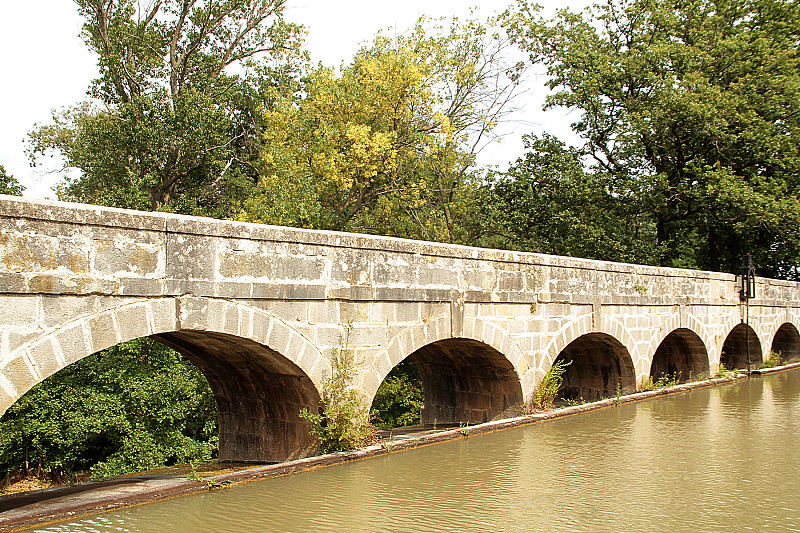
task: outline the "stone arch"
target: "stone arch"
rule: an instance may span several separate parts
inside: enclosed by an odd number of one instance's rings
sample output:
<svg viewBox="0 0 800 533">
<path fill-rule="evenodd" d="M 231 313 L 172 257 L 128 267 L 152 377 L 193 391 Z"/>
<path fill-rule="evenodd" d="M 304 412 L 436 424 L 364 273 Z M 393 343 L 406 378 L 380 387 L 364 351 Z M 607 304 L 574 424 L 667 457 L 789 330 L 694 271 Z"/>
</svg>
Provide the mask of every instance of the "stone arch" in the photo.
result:
<svg viewBox="0 0 800 533">
<path fill-rule="evenodd" d="M 307 424 L 296 415 L 301 407 L 318 408 L 321 384 L 330 371 L 329 362 L 308 339 L 279 319 L 261 310 L 232 301 L 193 297 L 182 297 L 134 301 L 71 320 L 47 332 L 11 353 L 10 361 L 0 369 L 0 385 L 3 412 L 32 386 L 69 364 L 101 350 L 129 340 L 150 336 L 179 351 L 199 367 L 208 379 L 218 403 L 220 435 L 220 458 L 253 461 L 276 461 L 307 455 L 315 451 L 316 444 L 309 434 Z"/>
<path fill-rule="evenodd" d="M 651 380 L 656 381 L 662 377 L 683 382 L 706 378 L 710 375 L 710 367 L 707 349 L 702 339 L 692 330 L 688 328 L 676 328 L 665 337 L 655 351 L 651 360 L 650 373 Z"/>
<path fill-rule="evenodd" d="M 711 369 L 712 353 L 714 349 L 713 337 L 703 323 L 690 313 L 687 317 L 683 326 L 680 313 L 674 313 L 658 328 L 658 334 L 653 337 L 646 353 L 647 374 L 655 379 L 653 372 L 653 364 L 658 350 L 664 346 L 676 355 L 675 350 L 690 355 L 693 362 L 686 361 L 678 371 L 682 370 L 682 381 L 688 380 L 688 371 L 692 369 L 692 376 L 700 378 L 709 377 Z M 662 373 L 664 369 L 656 369 L 656 373 Z M 702 352 L 702 356 L 698 357 Z"/>
<path fill-rule="evenodd" d="M 628 348 L 616 338 L 605 332 L 591 332 L 579 336 L 567 345 L 558 355 L 553 364 L 560 360 L 569 364 L 563 375 L 563 382 L 559 392 L 559 398 L 566 400 L 577 400 L 594 401 L 613 396 L 618 393 L 628 394 L 636 391 L 636 371 Z"/>
<path fill-rule="evenodd" d="M 544 356 L 540 364 L 539 369 L 542 376 L 547 372 L 560 353 L 570 344 L 579 338 L 590 333 L 603 333 L 615 339 L 627 350 L 628 356 L 633 361 L 637 352 L 637 346 L 634 338 L 617 318 L 609 317 L 603 317 L 598 328 L 594 329 L 592 315 L 587 313 L 578 317 L 566 324 L 560 329 L 555 334 L 544 350 Z"/>
<path fill-rule="evenodd" d="M 750 367 L 757 367 L 762 361 L 762 345 L 759 336 L 753 328 L 742 322 L 736 325 L 731 329 L 726 337 L 721 350 L 719 363 L 724 365 L 727 369 L 745 369 L 748 365 L 748 348 L 749 346 Z"/>
<path fill-rule="evenodd" d="M 782 364 L 793 363 L 800 360 L 800 334 L 795 326 L 790 322 L 784 322 L 777 330 L 774 335 L 771 346 L 771 351 L 780 353 L 780 360 Z"/>
<path fill-rule="evenodd" d="M 407 328 L 393 338 L 368 367 L 371 376 L 361 380 L 361 389 L 371 402 L 382 381 L 396 365 L 405 360 L 414 363 L 421 377 L 425 399 L 420 419 L 423 425 L 438 424 L 479 423 L 517 414 L 523 400 L 519 365 L 525 365 L 524 355 L 517 344 L 497 325 L 475 318 L 465 319 L 462 335 L 455 337 L 451 335 L 449 318 L 444 317 Z"/>
</svg>

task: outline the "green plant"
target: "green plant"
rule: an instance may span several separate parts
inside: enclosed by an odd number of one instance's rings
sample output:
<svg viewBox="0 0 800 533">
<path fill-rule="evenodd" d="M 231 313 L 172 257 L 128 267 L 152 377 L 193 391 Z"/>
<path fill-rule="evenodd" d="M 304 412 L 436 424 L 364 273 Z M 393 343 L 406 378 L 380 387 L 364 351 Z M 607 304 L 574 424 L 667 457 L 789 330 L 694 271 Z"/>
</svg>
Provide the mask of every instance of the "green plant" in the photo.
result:
<svg viewBox="0 0 800 533">
<path fill-rule="evenodd" d="M 618 405 L 620 404 L 622 394 L 621 391 L 621 386 L 619 382 L 617 382 L 616 387 L 616 393 L 615 404 Z"/>
<path fill-rule="evenodd" d="M 641 285 L 637 284 L 634 288 L 636 292 L 642 295 L 646 294 L 648 290 L 646 286 Z"/>
<path fill-rule="evenodd" d="M 394 440 L 392 436 L 392 432 L 390 431 L 388 438 L 389 439 L 384 439 L 382 443 L 383 448 L 388 452 L 386 453 L 391 453 L 392 450 L 394 446 Z"/>
<path fill-rule="evenodd" d="M 715 378 L 722 378 L 727 377 L 727 376 L 730 372 L 725 366 L 722 362 L 720 362 L 717 373 L 716 372 Z"/>
<path fill-rule="evenodd" d="M 563 374 L 572 361 L 557 360 L 551 367 L 539 383 L 531 398 L 523 411 L 530 413 L 551 408 L 557 396 L 559 390 L 563 382 Z"/>
<path fill-rule="evenodd" d="M 465 424 L 460 424 L 459 431 L 460 434 L 465 437 L 468 437 L 470 432 L 469 427 L 469 423 Z"/>
<path fill-rule="evenodd" d="M 774 351 L 769 352 L 768 356 L 764 360 L 758 367 L 759 369 L 768 368 L 773 368 L 781 365 L 781 351 Z"/>
<path fill-rule="evenodd" d="M 582 397 L 573 399 L 565 400 L 564 399 L 564 404 L 561 408 L 572 407 L 582 405 L 583 405 L 589 402 Z"/>
<path fill-rule="evenodd" d="M 680 384 L 681 371 L 674 374 L 663 374 L 654 381 L 651 375 L 640 386 L 638 390 L 641 392 L 654 390 L 663 388 L 667 388 Z"/>
<path fill-rule="evenodd" d="M 370 409 L 376 426 L 381 429 L 389 429 L 414 425 L 419 423 L 420 409 L 424 402 L 424 397 L 421 378 L 416 365 L 412 362 L 405 360 L 397 365 L 382 382 L 375 396 Z"/>
<path fill-rule="evenodd" d="M 300 411 L 300 417 L 311 423 L 311 433 L 319 442 L 322 453 L 355 449 L 376 441 L 375 428 L 370 422 L 368 409 L 358 391 L 351 387 L 356 371 L 355 358 L 348 348 L 349 336 L 353 326 L 349 324 L 344 326 L 344 336 L 341 348 L 334 349 L 332 356 L 332 374 L 323 384 L 323 396 L 319 413 L 314 413 L 305 408 Z"/>
</svg>

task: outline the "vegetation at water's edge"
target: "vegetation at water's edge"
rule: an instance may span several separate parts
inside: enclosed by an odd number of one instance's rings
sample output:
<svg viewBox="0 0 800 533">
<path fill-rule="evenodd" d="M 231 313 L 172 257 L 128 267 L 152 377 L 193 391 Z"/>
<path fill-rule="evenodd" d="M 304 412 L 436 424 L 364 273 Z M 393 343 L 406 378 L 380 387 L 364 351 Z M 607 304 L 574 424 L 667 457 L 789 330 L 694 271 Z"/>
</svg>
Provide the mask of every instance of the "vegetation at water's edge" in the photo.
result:
<svg viewBox="0 0 800 533">
<path fill-rule="evenodd" d="M 542 379 L 538 384 L 525 408 L 526 413 L 550 409 L 557 397 L 560 388 L 563 382 L 563 376 L 568 366 L 573 362 L 560 359 L 555 361 Z"/>
<path fill-rule="evenodd" d="M 350 450 L 365 446 L 375 441 L 375 428 L 370 422 L 369 411 L 358 391 L 351 387 L 356 374 L 356 365 L 354 356 L 348 348 L 348 342 L 350 327 L 346 326 L 342 346 L 332 353 L 331 376 L 323 382 L 323 396 L 318 414 L 313 412 L 307 408 L 301 409 L 300 416 L 311 424 L 311 434 L 319 441 L 320 449 L 323 453 Z"/>
</svg>

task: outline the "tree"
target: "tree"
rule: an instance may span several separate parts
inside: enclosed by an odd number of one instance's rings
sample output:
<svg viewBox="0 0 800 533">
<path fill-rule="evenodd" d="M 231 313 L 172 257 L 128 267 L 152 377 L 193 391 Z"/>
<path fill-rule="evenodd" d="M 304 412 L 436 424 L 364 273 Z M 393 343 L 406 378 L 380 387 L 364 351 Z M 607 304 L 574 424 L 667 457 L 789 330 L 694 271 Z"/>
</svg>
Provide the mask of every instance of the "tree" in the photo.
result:
<svg viewBox="0 0 800 533">
<path fill-rule="evenodd" d="M 422 19 L 410 34 L 392 39 L 379 35 L 371 46 L 363 48 L 340 74 L 322 66 L 310 73 L 301 98 L 288 97 L 265 113 L 266 125 L 258 195 L 245 203 L 239 217 L 244 220 L 327 229 L 358 231 L 453 242 L 469 240 L 458 225 L 474 187 L 475 155 L 492 135 L 493 128 L 506 113 L 518 79 L 506 55 L 507 43 L 476 22 L 453 22 L 449 29 Z"/>
<path fill-rule="evenodd" d="M 502 239 L 492 244 L 499 247 L 559 255 L 630 262 L 647 262 L 654 256 L 651 245 L 652 224 L 636 212 L 636 207 L 608 190 L 606 173 L 586 169 L 583 162 L 585 154 L 582 150 L 568 146 L 552 136 L 546 134 L 541 137 L 530 135 L 524 137 L 527 153 L 504 173 L 494 175 L 487 186 L 489 190 L 483 205 L 484 217 Z"/>
<path fill-rule="evenodd" d="M 25 188 L 11 175 L 7 174 L 5 168 L 0 164 L 0 194 L 21 196 Z"/>
<path fill-rule="evenodd" d="M 5 473 L 22 470 L 24 474 L 34 471 L 64 481 L 72 474 L 90 470 L 95 477 L 103 477 L 210 458 L 217 448 L 216 404 L 208 384 L 197 369 L 174 352 L 151 339 L 141 339 L 113 347 L 76 362 L 38 384 L 19 399 L 0 419 L 0 465 Z"/>
<path fill-rule="evenodd" d="M 793 276 L 800 253 L 800 237 L 796 229 L 800 220 L 800 153 L 800 116 L 795 111 L 800 103 L 800 59 L 797 52 L 800 33 L 800 4 L 784 0 L 613 0 L 578 14 L 563 10 L 552 20 L 545 20 L 523 0 L 515 11 L 506 13 L 505 24 L 513 39 L 530 54 L 531 61 L 545 65 L 550 78 L 548 85 L 557 92 L 548 97 L 547 107 L 561 106 L 581 110 L 581 117 L 572 127 L 584 140 L 583 150 L 606 176 L 606 185 L 613 197 L 626 199 L 654 223 L 655 264 L 736 271 L 743 253 L 751 250 L 764 275 Z"/>
<path fill-rule="evenodd" d="M 145 4 L 131 0 L 76 0 L 84 22 L 83 35 L 88 47 L 99 56 L 100 77 L 90 86 L 91 101 L 55 114 L 53 124 L 38 127 L 30 134 L 30 154 L 33 161 L 49 152 L 63 156 L 66 166 L 80 170 L 78 177 L 64 180 L 58 192 L 62 198 L 113 206 L 150 210 L 161 209 L 214 216 L 229 216 L 231 204 L 255 183 L 259 138 L 258 110 L 267 94 L 254 95 L 269 85 L 274 90 L 291 90 L 285 78 L 298 59 L 300 28 L 281 19 L 285 0 L 154 0 Z M 259 69 L 246 69 L 246 61 L 267 54 L 276 61 L 273 69 L 264 61 Z"/>
</svg>

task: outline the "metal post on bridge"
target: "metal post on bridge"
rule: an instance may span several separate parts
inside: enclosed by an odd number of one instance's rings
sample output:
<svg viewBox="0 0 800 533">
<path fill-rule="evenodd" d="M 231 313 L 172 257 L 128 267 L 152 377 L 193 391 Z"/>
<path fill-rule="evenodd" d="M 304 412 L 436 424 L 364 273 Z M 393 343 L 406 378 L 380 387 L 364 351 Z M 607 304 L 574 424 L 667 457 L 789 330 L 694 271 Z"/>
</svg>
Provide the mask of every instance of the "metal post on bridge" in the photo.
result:
<svg viewBox="0 0 800 533">
<path fill-rule="evenodd" d="M 745 305 L 745 321 L 746 327 L 745 334 L 747 362 L 747 374 L 750 375 L 751 369 L 751 357 L 749 339 L 749 300 L 755 297 L 755 268 L 750 254 L 746 254 L 742 263 L 739 276 L 740 280 L 740 300 L 744 301 Z"/>
</svg>

